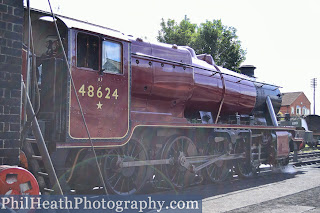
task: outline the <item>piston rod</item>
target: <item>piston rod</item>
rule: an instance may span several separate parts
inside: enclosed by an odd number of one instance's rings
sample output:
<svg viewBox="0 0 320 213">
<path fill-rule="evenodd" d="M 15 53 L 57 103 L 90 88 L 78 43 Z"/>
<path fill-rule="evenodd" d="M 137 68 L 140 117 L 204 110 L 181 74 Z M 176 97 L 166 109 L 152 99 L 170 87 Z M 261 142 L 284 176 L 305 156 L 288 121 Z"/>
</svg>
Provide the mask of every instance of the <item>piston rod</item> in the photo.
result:
<svg viewBox="0 0 320 213">
<path fill-rule="evenodd" d="M 183 166 L 192 171 L 196 173 L 200 171 L 202 169 L 216 162 L 221 161 L 230 160 L 241 159 L 245 158 L 245 154 L 243 153 L 239 153 L 241 154 L 226 154 L 218 156 L 216 155 L 202 156 L 184 157 L 184 162 L 182 166 Z M 120 165 L 121 168 L 132 167 L 146 166 L 161 165 L 166 165 L 175 163 L 173 158 L 168 158 L 170 159 L 149 160 L 143 161 L 137 161 L 121 162 Z M 200 165 L 196 167 L 195 168 L 194 163 L 204 163 Z"/>
</svg>

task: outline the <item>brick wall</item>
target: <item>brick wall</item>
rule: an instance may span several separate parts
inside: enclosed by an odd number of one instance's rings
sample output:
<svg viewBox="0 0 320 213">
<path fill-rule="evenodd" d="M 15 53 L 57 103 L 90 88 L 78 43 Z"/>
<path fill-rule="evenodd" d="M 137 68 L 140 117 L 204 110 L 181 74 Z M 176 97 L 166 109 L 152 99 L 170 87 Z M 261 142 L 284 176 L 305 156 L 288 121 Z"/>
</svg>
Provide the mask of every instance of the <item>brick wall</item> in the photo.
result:
<svg viewBox="0 0 320 213">
<path fill-rule="evenodd" d="M 308 109 L 310 114 L 311 114 L 311 104 L 307 97 L 306 97 L 304 93 L 302 93 L 296 98 L 295 102 L 294 100 L 290 106 L 281 106 L 280 111 L 283 115 L 286 113 L 288 113 L 292 115 L 297 115 L 296 114 L 296 109 L 299 105 L 301 111 L 302 110 L 304 106 L 305 107 Z M 292 114 L 291 111 L 291 107 L 295 108 L 294 109 L 294 113 Z M 301 112 L 300 110 L 300 116 L 302 113 L 302 111 Z"/>
<path fill-rule="evenodd" d="M 309 109 L 309 110 L 311 114 L 310 108 L 311 104 L 307 97 L 304 94 L 303 92 L 291 105 L 293 108 L 294 106 L 295 112 L 296 115 L 296 109 L 298 105 L 300 108 L 300 114 L 302 114 L 301 110 L 302 110 L 303 107 L 307 107 L 305 108 Z"/>
<path fill-rule="evenodd" d="M 20 108 L 21 98 L 21 84 L 22 46 L 23 12 L 24 14 L 23 5 L 23 0 L 0 0 L 0 77 L 0 164 L 17 165 L 18 161 L 20 142 L 20 120 L 21 112 Z"/>
</svg>

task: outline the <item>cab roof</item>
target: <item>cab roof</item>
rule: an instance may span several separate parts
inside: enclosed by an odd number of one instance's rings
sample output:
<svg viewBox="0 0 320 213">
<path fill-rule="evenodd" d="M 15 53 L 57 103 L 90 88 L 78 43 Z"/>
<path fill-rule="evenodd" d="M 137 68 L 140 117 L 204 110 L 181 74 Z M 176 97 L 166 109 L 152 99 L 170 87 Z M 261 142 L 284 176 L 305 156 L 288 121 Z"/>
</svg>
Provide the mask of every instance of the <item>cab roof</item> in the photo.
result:
<svg viewBox="0 0 320 213">
<path fill-rule="evenodd" d="M 55 17 L 59 20 L 64 23 L 67 28 L 72 29 L 78 29 L 95 33 L 101 34 L 107 36 L 109 36 L 129 42 L 129 41 L 128 37 L 119 31 L 113 29 L 98 25 L 68 17 L 61 15 L 55 14 Z M 51 13 L 44 11 L 32 8 L 31 10 L 40 14 L 44 14 L 40 18 L 40 19 L 50 21 L 50 19 L 53 20 Z"/>
</svg>

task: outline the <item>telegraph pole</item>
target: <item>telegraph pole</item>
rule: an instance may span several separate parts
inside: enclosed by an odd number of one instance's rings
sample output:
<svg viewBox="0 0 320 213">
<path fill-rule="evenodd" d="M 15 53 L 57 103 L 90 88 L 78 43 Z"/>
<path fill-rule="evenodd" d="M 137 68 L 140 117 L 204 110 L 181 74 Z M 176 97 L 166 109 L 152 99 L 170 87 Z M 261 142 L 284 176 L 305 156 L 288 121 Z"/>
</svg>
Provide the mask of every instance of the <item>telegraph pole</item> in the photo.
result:
<svg viewBox="0 0 320 213">
<path fill-rule="evenodd" d="M 312 78 L 311 81 L 311 86 L 313 89 L 313 105 L 314 103 L 313 108 L 314 114 L 316 114 L 315 111 L 315 90 L 317 86 L 317 78 Z"/>
</svg>

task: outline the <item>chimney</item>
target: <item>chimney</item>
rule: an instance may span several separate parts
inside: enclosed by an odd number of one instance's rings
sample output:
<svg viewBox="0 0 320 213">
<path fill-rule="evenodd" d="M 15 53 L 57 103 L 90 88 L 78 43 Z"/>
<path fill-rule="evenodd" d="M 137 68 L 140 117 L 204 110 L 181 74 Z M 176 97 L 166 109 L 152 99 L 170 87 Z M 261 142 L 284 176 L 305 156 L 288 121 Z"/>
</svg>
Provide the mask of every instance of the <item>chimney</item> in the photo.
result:
<svg viewBox="0 0 320 213">
<path fill-rule="evenodd" d="M 250 77 L 255 77 L 254 75 L 254 71 L 256 68 L 255 66 L 251 65 L 244 65 L 239 68 L 242 74 L 246 75 Z"/>
</svg>

